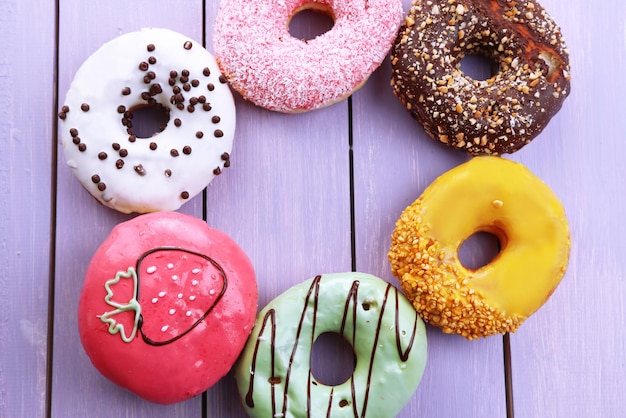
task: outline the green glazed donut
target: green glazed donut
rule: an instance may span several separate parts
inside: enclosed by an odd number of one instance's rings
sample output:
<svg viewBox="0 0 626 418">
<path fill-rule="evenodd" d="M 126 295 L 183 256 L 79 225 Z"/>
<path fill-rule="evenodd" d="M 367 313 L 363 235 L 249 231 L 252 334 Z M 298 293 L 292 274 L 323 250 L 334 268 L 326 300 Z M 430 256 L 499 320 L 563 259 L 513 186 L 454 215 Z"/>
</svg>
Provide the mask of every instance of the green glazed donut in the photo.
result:
<svg viewBox="0 0 626 418">
<path fill-rule="evenodd" d="M 395 287 L 381 279 L 368 274 L 350 272 L 317 276 L 289 289 L 269 303 L 258 315 L 250 337 L 235 367 L 235 376 L 243 405 L 250 417 L 394 417 L 403 408 L 413 395 L 422 377 L 426 362 L 427 344 L 425 326 L 409 302 Z M 356 365 L 352 376 L 344 383 L 334 386 L 328 386 L 317 380 L 311 372 L 310 357 L 313 344 L 319 335 L 328 332 L 340 334 L 352 345 L 356 359 Z"/>
</svg>

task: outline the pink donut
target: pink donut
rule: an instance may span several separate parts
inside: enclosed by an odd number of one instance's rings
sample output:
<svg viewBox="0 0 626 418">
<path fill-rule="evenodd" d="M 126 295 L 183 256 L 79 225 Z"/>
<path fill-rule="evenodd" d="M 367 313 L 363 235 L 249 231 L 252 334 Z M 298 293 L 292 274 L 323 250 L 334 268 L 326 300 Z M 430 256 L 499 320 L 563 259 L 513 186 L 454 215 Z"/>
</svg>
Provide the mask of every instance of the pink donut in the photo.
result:
<svg viewBox="0 0 626 418">
<path fill-rule="evenodd" d="M 402 0 L 222 0 L 216 19 L 213 39 L 215 55 L 221 70 L 226 76 L 234 89 L 246 99 L 269 110 L 291 113 L 306 111 L 324 107 L 344 99 L 364 84 L 368 77 L 381 63 L 390 49 L 403 19 Z M 294 15 L 307 8 L 327 14 L 333 19 L 334 25 L 331 30 L 311 40 L 298 39 L 289 34 L 288 25 Z"/>
</svg>

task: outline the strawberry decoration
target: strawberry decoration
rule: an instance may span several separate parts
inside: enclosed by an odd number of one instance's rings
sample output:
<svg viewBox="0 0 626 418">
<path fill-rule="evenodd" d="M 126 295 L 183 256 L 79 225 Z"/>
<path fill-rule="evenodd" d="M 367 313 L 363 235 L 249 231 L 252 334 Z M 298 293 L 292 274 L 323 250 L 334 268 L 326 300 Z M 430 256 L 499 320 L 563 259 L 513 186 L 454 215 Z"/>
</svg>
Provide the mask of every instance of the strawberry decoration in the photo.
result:
<svg viewBox="0 0 626 418">
<path fill-rule="evenodd" d="M 101 321 L 107 324 L 109 333 L 119 334 L 124 342 L 130 343 L 138 332 L 147 344 L 158 346 L 169 344 L 179 339 L 191 331 L 203 321 L 223 296 L 227 286 L 226 276 L 220 265 L 207 256 L 192 251 L 179 248 L 159 247 L 144 253 L 137 262 L 136 267 L 131 267 L 125 272 L 118 272 L 115 277 L 105 282 L 106 295 L 105 302 L 114 309 L 99 316 Z"/>
</svg>

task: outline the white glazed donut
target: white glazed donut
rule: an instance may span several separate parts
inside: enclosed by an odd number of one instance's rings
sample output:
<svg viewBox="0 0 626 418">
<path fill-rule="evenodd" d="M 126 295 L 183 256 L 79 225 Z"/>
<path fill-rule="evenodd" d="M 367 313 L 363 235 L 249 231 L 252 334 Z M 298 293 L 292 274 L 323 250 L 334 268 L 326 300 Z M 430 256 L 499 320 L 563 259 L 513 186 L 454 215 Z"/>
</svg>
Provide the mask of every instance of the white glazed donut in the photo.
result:
<svg viewBox="0 0 626 418">
<path fill-rule="evenodd" d="M 289 289 L 269 303 L 257 316 L 256 323 L 234 370 L 242 403 L 250 417 L 348 417 L 375 418 L 396 416 L 412 397 L 422 377 L 427 357 L 427 338 L 424 324 L 406 298 L 391 284 L 369 274 L 351 272 L 317 276 Z M 329 332 L 341 335 L 352 345 L 356 359 L 354 372 L 350 378 L 341 384 L 330 386 L 316 379 L 311 369 L 310 361 L 312 345 L 320 335 Z"/>
<path fill-rule="evenodd" d="M 235 109 L 233 97 L 212 55 L 198 43 L 181 34 L 165 29 L 144 29 L 117 37 L 104 45 L 86 60 L 76 73 L 59 114 L 62 140 L 67 164 L 84 187 L 102 204 L 124 213 L 175 210 L 202 190 L 224 167 L 228 167 L 235 129 Z M 144 107 L 153 107 L 169 115 L 169 122 L 151 138 L 139 138 L 133 131 L 133 111 Z"/>
<path fill-rule="evenodd" d="M 219 65 L 232 87 L 253 103 L 267 109 L 289 113 L 306 111 L 330 105 L 348 96 L 362 85 L 383 60 L 391 47 L 403 18 L 402 0 L 222 0 L 215 23 L 213 40 L 215 55 Z M 303 9 L 312 9 L 329 15 L 335 22 L 331 30 L 311 40 L 298 39 L 290 35 L 288 27 L 291 18 Z"/>
</svg>

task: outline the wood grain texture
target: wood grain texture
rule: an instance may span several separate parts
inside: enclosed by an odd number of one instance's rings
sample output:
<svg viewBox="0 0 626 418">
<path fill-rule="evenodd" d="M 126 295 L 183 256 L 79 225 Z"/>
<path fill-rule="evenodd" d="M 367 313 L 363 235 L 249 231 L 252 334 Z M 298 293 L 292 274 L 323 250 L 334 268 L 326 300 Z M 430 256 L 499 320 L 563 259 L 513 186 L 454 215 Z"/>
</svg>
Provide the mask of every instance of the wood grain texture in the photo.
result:
<svg viewBox="0 0 626 418">
<path fill-rule="evenodd" d="M 54 417 L 89 416 L 97 409 L 99 417 L 167 417 L 199 416 L 201 412 L 201 396 L 180 404 L 165 407 L 147 402 L 115 386 L 99 374 L 91 364 L 80 344 L 77 327 L 77 306 L 85 271 L 93 253 L 115 225 L 132 217 L 99 205 L 80 185 L 66 165 L 61 151 L 58 166 L 57 199 L 57 232 L 55 270 L 54 332 L 51 412 Z M 76 71 L 83 62 L 103 44 L 116 36 L 146 27 L 164 27 L 177 31 L 202 42 L 202 1 L 191 1 L 177 7 L 166 1 L 141 1 L 127 2 L 118 0 L 104 2 L 60 1 L 59 92 L 59 107 L 63 102 L 64 96 Z M 183 211 L 200 217 L 202 213 L 202 197 L 198 196 L 186 205 Z"/>
<path fill-rule="evenodd" d="M 0 141 L 3 151 L 0 155 L 0 190 L 3 197 L 0 202 L 0 328 L 0 417 L 42 416 L 45 412 L 46 397 L 47 333 L 51 206 L 52 195 L 50 174 L 53 144 L 51 124 L 54 68 L 54 20 L 48 19 L 54 12 L 52 2 L 33 7 L 34 1 L 15 2 L 2 0 L 0 4 L 0 103 Z"/>
</svg>

